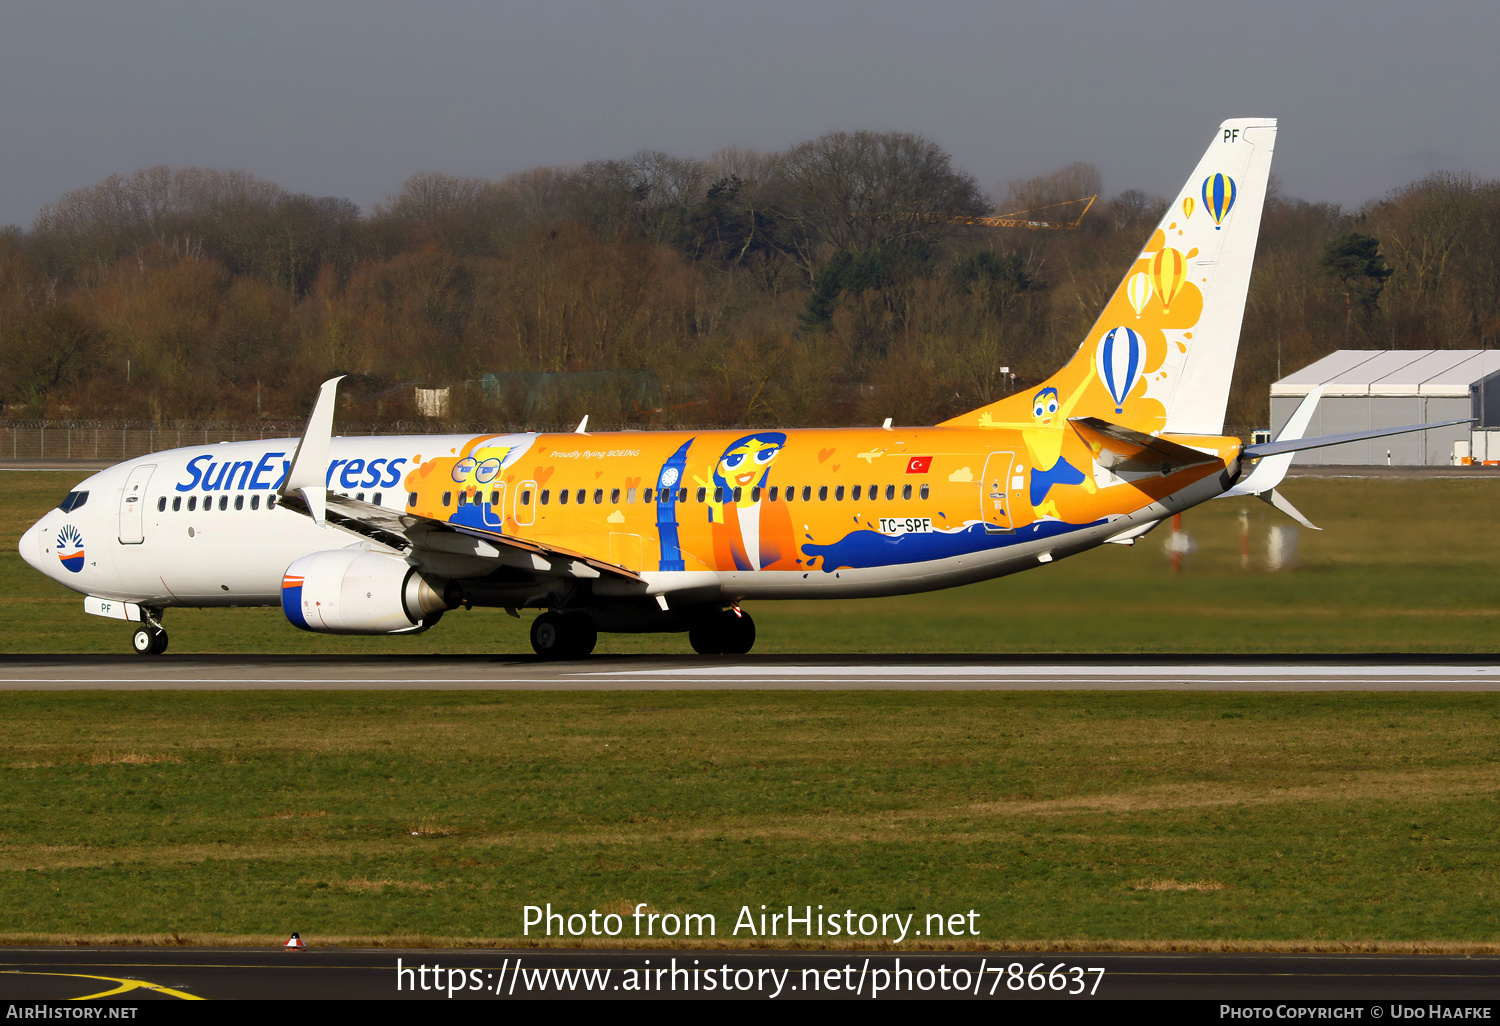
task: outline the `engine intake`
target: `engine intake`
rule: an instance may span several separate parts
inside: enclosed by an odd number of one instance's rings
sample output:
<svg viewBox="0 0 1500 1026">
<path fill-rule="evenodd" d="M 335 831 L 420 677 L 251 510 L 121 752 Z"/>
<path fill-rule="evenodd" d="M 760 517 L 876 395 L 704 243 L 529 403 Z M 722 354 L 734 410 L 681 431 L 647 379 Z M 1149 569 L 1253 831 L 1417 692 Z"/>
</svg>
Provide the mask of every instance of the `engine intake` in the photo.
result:
<svg viewBox="0 0 1500 1026">
<path fill-rule="evenodd" d="M 292 624 L 306 631 L 334 634 L 390 634 L 416 632 L 430 628 L 450 606 L 439 592 L 400 556 L 358 550 L 323 551 L 299 558 L 285 571 L 281 593 L 283 613 Z"/>
</svg>

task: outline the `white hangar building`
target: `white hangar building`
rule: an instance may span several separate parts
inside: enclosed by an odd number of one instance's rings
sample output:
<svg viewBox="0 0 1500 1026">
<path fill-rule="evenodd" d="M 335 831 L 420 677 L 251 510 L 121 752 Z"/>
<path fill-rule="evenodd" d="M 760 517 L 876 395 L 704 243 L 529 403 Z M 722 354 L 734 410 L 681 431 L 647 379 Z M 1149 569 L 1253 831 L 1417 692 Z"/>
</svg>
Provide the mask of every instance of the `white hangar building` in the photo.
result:
<svg viewBox="0 0 1500 1026">
<path fill-rule="evenodd" d="M 1500 350 L 1339 350 L 1271 384 L 1271 429 L 1274 438 L 1312 388 L 1321 386 L 1323 395 L 1306 433 L 1313 436 L 1477 417 L 1476 423 L 1297 452 L 1295 463 L 1310 465 L 1450 465 L 1462 455 L 1500 460 Z"/>
</svg>

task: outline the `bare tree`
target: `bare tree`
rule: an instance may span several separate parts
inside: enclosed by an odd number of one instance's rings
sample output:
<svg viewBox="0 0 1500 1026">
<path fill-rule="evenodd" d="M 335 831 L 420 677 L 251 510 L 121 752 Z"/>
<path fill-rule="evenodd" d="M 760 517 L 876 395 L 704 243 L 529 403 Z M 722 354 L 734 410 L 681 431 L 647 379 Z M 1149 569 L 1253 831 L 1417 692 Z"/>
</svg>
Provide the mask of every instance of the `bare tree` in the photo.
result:
<svg viewBox="0 0 1500 1026">
<path fill-rule="evenodd" d="M 917 238 L 929 239 L 948 234 L 945 218 L 984 212 L 985 202 L 973 177 L 953 168 L 948 152 L 924 138 L 913 134 L 835 131 L 800 145 L 785 154 L 777 166 L 778 194 L 776 217 L 782 224 L 785 243 L 809 276 L 815 275 L 821 263 L 835 252 L 873 249 L 895 241 Z"/>
<path fill-rule="evenodd" d="M 506 250 L 518 233 L 520 218 L 516 196 L 506 185 L 482 178 L 461 177 L 435 172 L 423 172 L 407 179 L 399 193 L 374 211 L 377 221 L 395 222 L 404 226 L 404 232 L 420 242 L 436 244 L 458 255 L 497 255 Z"/>
<path fill-rule="evenodd" d="M 1083 162 L 1076 162 L 1051 173 L 1027 179 L 1018 179 L 1010 182 L 1000 208 L 1002 214 L 1026 211 L 1038 212 L 1078 199 L 1096 195 L 1103 191 L 1102 175 L 1094 165 Z"/>
<path fill-rule="evenodd" d="M 594 161 L 584 165 L 576 175 L 574 201 L 577 216 L 604 237 L 624 229 L 633 230 L 654 242 L 669 242 L 679 231 L 688 206 L 703 196 L 709 172 L 704 162 L 688 158 L 677 158 L 661 152 L 643 150 L 623 160 Z"/>
<path fill-rule="evenodd" d="M 491 183 L 487 179 L 458 177 L 434 171 L 413 175 L 404 182 L 400 191 L 386 205 L 376 206 L 375 215 L 397 217 L 416 221 L 433 222 L 474 212 Z"/>
<path fill-rule="evenodd" d="M 540 167 L 508 176 L 499 186 L 510 195 L 515 203 L 518 215 L 522 220 L 533 225 L 569 218 L 569 204 L 576 185 L 577 171 L 565 168 Z"/>
<path fill-rule="evenodd" d="M 707 166 L 710 176 L 715 179 L 736 178 L 742 185 L 742 191 L 756 192 L 776 176 L 782 159 L 780 154 L 763 152 L 731 146 L 718 150 L 710 157 Z"/>
</svg>

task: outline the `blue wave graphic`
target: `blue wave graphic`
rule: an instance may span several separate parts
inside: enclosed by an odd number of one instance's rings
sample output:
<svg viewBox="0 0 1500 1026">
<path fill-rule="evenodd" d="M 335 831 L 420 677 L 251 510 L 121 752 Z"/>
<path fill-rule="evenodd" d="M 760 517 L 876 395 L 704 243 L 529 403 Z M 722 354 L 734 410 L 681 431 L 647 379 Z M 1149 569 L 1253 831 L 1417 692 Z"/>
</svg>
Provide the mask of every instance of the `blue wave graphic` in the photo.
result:
<svg viewBox="0 0 1500 1026">
<path fill-rule="evenodd" d="M 804 544 L 801 549 L 809 558 L 809 565 L 815 558 L 822 561 L 818 568 L 829 574 L 837 570 L 880 567 L 936 560 L 1007 547 L 1032 541 L 1059 536 L 1102 523 L 1103 519 L 1088 524 L 1072 524 L 1059 521 L 1038 521 L 1018 529 L 1013 534 L 990 534 L 980 522 L 959 530 L 887 536 L 873 529 L 860 529 L 829 545 Z"/>
</svg>

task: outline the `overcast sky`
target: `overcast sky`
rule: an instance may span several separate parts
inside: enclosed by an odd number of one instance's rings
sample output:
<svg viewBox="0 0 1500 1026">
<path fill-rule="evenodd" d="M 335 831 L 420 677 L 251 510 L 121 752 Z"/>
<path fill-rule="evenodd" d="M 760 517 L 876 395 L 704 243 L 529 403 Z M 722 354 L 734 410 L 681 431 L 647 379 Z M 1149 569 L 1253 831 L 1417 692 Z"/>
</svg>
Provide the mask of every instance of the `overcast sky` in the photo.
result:
<svg viewBox="0 0 1500 1026">
<path fill-rule="evenodd" d="M 295 192 L 349 197 L 367 211 L 419 170 L 497 177 L 538 165 L 569 165 L 650 149 L 703 158 L 728 145 L 775 151 L 834 129 L 918 132 L 941 145 L 998 200 L 1006 182 L 1084 159 L 1101 168 L 1107 195 L 1133 187 L 1154 195 L 1175 192 L 1221 119 L 1242 116 L 1277 116 L 1281 126 L 1274 169 L 1286 195 L 1356 206 L 1435 169 L 1455 169 L 1500 178 L 1500 4 L 1472 2 L 1169 2 L 889 3 L 872 0 L 692 2 L 336 2 L 261 0 L 237 4 L 4 0 L 0 16 L 0 222 L 30 226 L 39 208 L 72 189 L 153 164 L 244 169 Z"/>
</svg>

